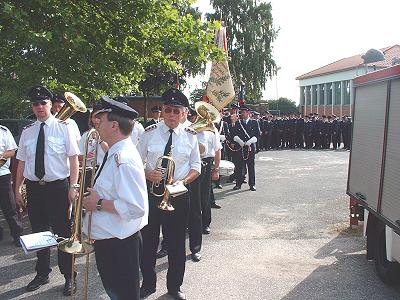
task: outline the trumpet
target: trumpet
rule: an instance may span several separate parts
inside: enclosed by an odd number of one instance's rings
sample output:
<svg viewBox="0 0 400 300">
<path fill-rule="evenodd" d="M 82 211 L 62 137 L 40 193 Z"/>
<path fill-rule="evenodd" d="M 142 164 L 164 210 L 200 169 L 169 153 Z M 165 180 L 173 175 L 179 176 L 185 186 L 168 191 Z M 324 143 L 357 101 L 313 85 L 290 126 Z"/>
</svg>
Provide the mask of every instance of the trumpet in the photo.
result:
<svg viewBox="0 0 400 300">
<path fill-rule="evenodd" d="M 168 191 L 166 186 L 172 184 L 175 170 L 175 162 L 172 157 L 172 145 L 171 150 L 167 155 L 162 156 L 157 159 L 156 166 L 157 170 L 161 171 L 162 175 L 161 181 L 157 183 L 153 182 L 150 189 L 150 193 L 158 197 L 163 197 L 162 200 L 158 206 L 159 209 L 167 211 L 171 211 L 175 210 L 170 201 L 170 195 Z M 163 162 L 165 162 L 165 166 L 163 166 Z"/>
</svg>

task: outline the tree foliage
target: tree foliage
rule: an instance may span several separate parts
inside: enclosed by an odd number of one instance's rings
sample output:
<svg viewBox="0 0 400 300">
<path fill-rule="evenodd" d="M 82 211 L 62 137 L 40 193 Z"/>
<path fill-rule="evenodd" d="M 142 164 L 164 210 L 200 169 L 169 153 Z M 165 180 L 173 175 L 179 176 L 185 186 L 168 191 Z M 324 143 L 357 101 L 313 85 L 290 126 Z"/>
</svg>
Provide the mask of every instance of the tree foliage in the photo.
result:
<svg viewBox="0 0 400 300">
<path fill-rule="evenodd" d="M 281 97 L 277 100 L 269 100 L 268 103 L 268 109 L 271 110 L 279 110 L 281 114 L 285 114 L 294 112 L 298 112 L 298 110 L 296 102 L 289 99 L 287 98 Z"/>
<path fill-rule="evenodd" d="M 20 1 L 4 0 L 0 5 L 0 99 L 4 101 L 20 101 L 32 85 L 42 83 L 53 89 L 63 89 L 74 92 L 86 102 L 95 100 L 100 94 L 125 94 L 139 91 L 140 85 L 155 72 L 186 75 L 196 74 L 202 71 L 208 59 L 222 56 L 213 44 L 213 33 L 218 23 L 202 22 L 199 13 L 190 7 L 192 0 L 121 0 L 99 1 L 93 0 L 81 1 L 42 0 Z"/>
<path fill-rule="evenodd" d="M 205 88 L 197 88 L 193 90 L 190 95 L 190 101 L 194 103 L 198 101 L 201 101 L 203 96 L 205 95 Z"/>
<path fill-rule="evenodd" d="M 258 4 L 253 0 L 210 0 L 216 12 L 208 16 L 209 19 L 218 20 L 222 19 L 227 27 L 227 38 L 231 72 L 237 85 L 241 80 L 245 82 L 247 99 L 248 102 L 258 102 L 261 98 L 267 79 L 275 73 L 276 65 L 272 57 L 272 44 L 277 35 L 277 31 L 273 26 L 272 9 L 271 4 L 262 2 Z"/>
</svg>

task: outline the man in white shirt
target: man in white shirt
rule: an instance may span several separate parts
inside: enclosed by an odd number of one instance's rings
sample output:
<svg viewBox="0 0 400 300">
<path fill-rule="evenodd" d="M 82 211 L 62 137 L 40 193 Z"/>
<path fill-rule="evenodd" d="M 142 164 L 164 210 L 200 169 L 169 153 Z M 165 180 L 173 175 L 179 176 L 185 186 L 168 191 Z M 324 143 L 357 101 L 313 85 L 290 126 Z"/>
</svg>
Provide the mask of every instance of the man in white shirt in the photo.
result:
<svg viewBox="0 0 400 300">
<path fill-rule="evenodd" d="M 10 158 L 15 156 L 17 146 L 11 133 L 7 127 L 0 125 L 0 198 L 0 206 L 10 229 L 10 233 L 14 240 L 15 246 L 20 247 L 19 237 L 22 233 L 23 229 L 22 224 L 17 215 L 15 199 L 11 184 L 11 173 L 9 169 L 10 165 Z M 3 229 L 0 225 L 0 241 L 3 237 Z"/>
<path fill-rule="evenodd" d="M 95 114 L 99 120 L 97 127 L 101 138 L 108 144 L 109 148 L 95 177 L 95 182 L 93 189 L 89 189 L 90 195 L 84 198 L 83 204 L 87 211 L 91 212 L 91 238 L 95 240 L 94 245 L 97 266 L 104 288 L 111 299 L 126 299 L 139 300 L 139 279 L 140 229 L 148 223 L 148 205 L 146 184 L 143 164 L 139 155 L 130 138 L 134 118 L 138 115 L 136 111 L 124 103 L 113 100 L 104 95 L 101 100 L 102 108 Z M 88 214 L 84 219 L 84 232 L 88 235 Z"/>
<path fill-rule="evenodd" d="M 164 121 L 148 127 L 139 142 L 138 149 L 144 163 L 146 177 L 149 188 L 149 224 L 142 229 L 143 243 L 143 256 L 141 262 L 141 268 L 143 280 L 140 292 L 142 298 L 146 297 L 156 291 L 156 274 L 155 270 L 156 256 L 159 240 L 160 226 L 163 225 L 164 238 L 168 246 L 168 263 L 167 284 L 168 294 L 174 299 L 186 299 L 185 295 L 181 290 L 184 276 L 186 259 L 185 242 L 189 213 L 189 193 L 170 198 L 174 211 L 166 211 L 158 208 L 165 192 L 165 187 L 161 182 L 163 178 L 163 172 L 157 168 L 157 161 L 160 157 L 168 155 L 175 161 L 175 171 L 173 175 L 173 183 L 177 185 L 182 184 L 186 186 L 192 182 L 199 176 L 201 169 L 201 164 L 197 140 L 195 131 L 180 124 L 185 109 L 189 103 L 185 95 L 177 89 L 172 88 L 163 93 L 162 98 L 164 102 L 163 111 Z M 161 190 L 151 194 L 150 187 L 158 184 Z M 165 158 L 160 165 L 166 168 L 164 164 Z"/>
<path fill-rule="evenodd" d="M 31 88 L 28 95 L 32 104 L 32 109 L 37 119 L 36 123 L 26 126 L 22 132 L 17 153 L 18 164 L 15 187 L 16 204 L 21 208 L 24 204 L 22 197 L 22 185 L 25 179 L 27 194 L 27 209 L 33 233 L 38 232 L 48 231 L 51 227 L 54 233 L 61 237 L 69 237 L 71 233 L 71 222 L 68 216 L 69 207 L 76 195 L 73 185 L 77 184 L 79 167 L 78 157 L 79 153 L 77 142 L 70 125 L 63 121 L 56 119 L 51 113 L 52 101 L 52 93 L 46 88 L 42 86 L 36 86 Z M 25 287 L 29 291 L 34 291 L 49 282 L 50 264 L 50 250 L 48 248 L 37 252 L 36 277 Z M 65 276 L 65 282 L 63 294 L 68 296 L 75 292 L 71 279 L 72 272 L 71 255 L 58 250 L 58 263 L 60 271 Z"/>
<path fill-rule="evenodd" d="M 221 152 L 222 146 L 220 140 L 220 136 L 218 131 L 214 126 L 214 131 L 203 131 L 198 134 L 198 143 L 204 145 L 204 151 L 201 155 L 202 161 L 202 169 L 200 179 L 200 194 L 202 213 L 202 218 L 203 234 L 210 234 L 211 214 L 211 206 L 210 200 L 212 177 L 218 176 L 219 172 L 219 166 L 221 158 Z"/>
</svg>

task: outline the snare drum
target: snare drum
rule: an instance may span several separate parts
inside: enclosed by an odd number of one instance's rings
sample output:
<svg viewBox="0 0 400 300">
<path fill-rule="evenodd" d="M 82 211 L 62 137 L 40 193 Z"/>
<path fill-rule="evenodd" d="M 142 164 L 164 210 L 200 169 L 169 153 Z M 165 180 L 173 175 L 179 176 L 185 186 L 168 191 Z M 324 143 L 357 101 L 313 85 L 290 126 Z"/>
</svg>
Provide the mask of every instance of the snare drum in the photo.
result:
<svg viewBox="0 0 400 300">
<path fill-rule="evenodd" d="M 219 166 L 219 172 L 220 176 L 229 176 L 233 174 L 234 173 L 234 169 L 235 167 L 233 163 L 229 161 L 225 160 L 221 160 Z"/>
</svg>

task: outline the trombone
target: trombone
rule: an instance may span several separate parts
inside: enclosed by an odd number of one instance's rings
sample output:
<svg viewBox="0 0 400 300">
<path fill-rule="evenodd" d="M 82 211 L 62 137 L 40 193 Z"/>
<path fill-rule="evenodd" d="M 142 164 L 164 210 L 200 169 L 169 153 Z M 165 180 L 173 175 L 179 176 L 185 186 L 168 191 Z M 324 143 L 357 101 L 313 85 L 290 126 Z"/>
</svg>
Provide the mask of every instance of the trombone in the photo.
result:
<svg viewBox="0 0 400 300">
<path fill-rule="evenodd" d="M 62 241 L 58 245 L 58 249 L 66 253 L 72 254 L 72 266 L 71 279 L 72 289 L 71 298 L 74 299 L 75 269 L 75 257 L 77 256 L 86 255 L 85 277 L 84 290 L 84 299 L 87 299 L 89 268 L 89 254 L 93 252 L 94 248 L 91 242 L 91 212 L 88 216 L 88 231 L 87 240 L 83 240 L 82 231 L 82 226 L 83 198 L 85 195 L 87 164 L 89 151 L 89 145 L 94 139 L 96 143 L 94 157 L 91 162 L 91 168 L 92 170 L 89 187 L 94 186 L 95 169 L 97 162 L 97 146 L 99 143 L 100 137 L 98 131 L 92 127 L 88 132 L 85 143 L 84 153 L 82 163 L 82 171 L 80 175 L 78 183 L 74 188 L 79 189 L 74 205 L 74 218 L 72 228 L 71 237 Z M 83 112 L 87 111 L 86 107 L 80 99 L 72 93 L 66 92 L 64 95 L 67 101 L 67 103 L 56 116 L 58 119 L 65 120 L 72 116 L 77 111 Z"/>
</svg>

